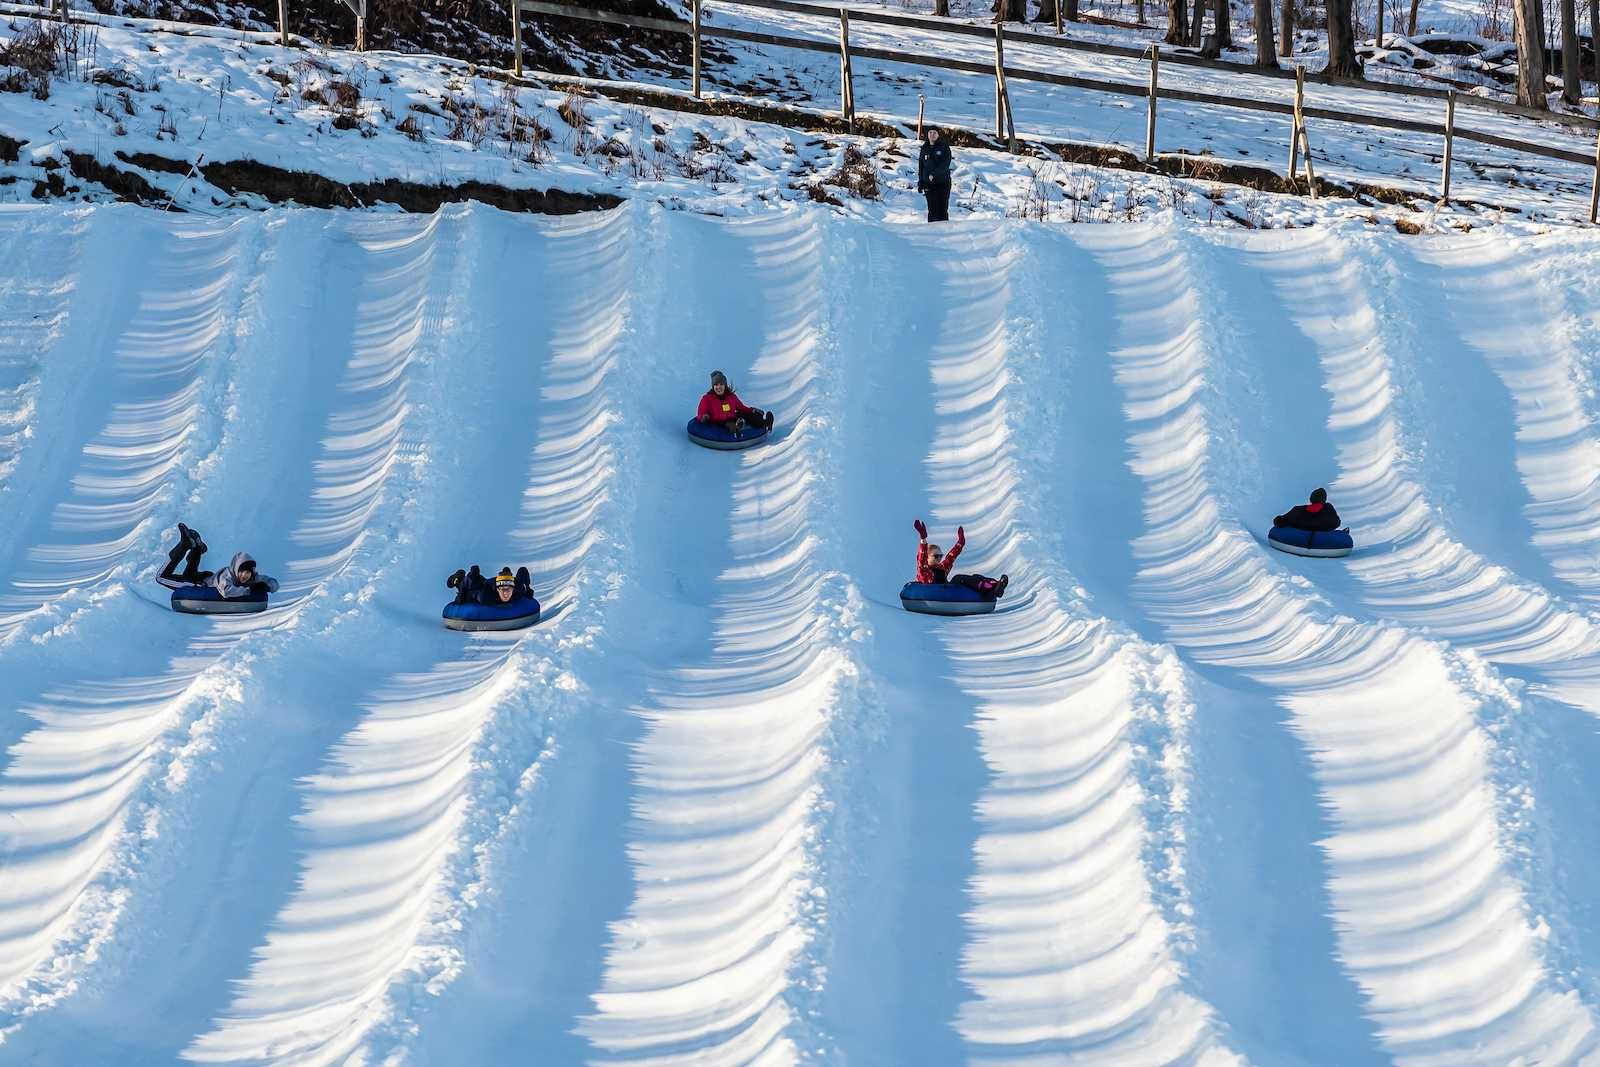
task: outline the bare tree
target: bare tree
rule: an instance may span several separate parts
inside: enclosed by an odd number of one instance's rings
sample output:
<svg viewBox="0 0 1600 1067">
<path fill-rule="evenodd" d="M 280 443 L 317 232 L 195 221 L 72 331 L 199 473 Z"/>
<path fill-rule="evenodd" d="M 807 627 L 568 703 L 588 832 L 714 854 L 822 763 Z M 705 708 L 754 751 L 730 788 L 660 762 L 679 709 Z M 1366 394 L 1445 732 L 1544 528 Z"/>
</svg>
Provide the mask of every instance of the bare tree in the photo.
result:
<svg viewBox="0 0 1600 1067">
<path fill-rule="evenodd" d="M 1282 0 L 1281 11 L 1281 27 L 1282 35 L 1279 51 L 1279 55 L 1284 58 L 1290 58 L 1293 54 L 1293 47 L 1295 12 L 1294 0 Z M 1600 0 L 1593 1 L 1600 4 Z"/>
<path fill-rule="evenodd" d="M 1258 66 L 1277 68 L 1278 64 L 1276 59 L 1273 32 L 1273 23 L 1272 0 L 1254 0 L 1254 13 L 1257 42 L 1257 53 L 1256 62 Z"/>
<path fill-rule="evenodd" d="M 1203 43 L 1204 16 L 1209 0 L 1193 0 L 1193 8 L 1192 23 L 1190 27 L 1190 39 L 1189 44 L 1193 47 L 1201 47 Z"/>
<path fill-rule="evenodd" d="M 1026 22 L 1026 0 L 995 0 L 994 9 L 996 22 Z"/>
<path fill-rule="evenodd" d="M 1187 0 L 1168 0 L 1168 30 L 1164 39 L 1165 43 L 1182 46 L 1187 44 L 1188 39 Z M 1599 4 L 1600 0 L 1592 0 Z"/>
<path fill-rule="evenodd" d="M 1595 76 L 1600 81 L 1600 0 L 1591 0 L 1590 7 L 1591 35 L 1591 51 Z"/>
<path fill-rule="evenodd" d="M 933 14 L 938 17 L 949 17 L 949 11 L 948 0 L 934 0 L 934 9 Z"/>
<path fill-rule="evenodd" d="M 1415 36 L 1417 32 L 1417 22 L 1419 9 L 1421 0 L 1411 0 L 1407 33 L 1408 36 Z"/>
<path fill-rule="evenodd" d="M 1213 0 L 1212 9 L 1218 48 L 1224 48 L 1232 46 L 1230 0 Z"/>
<path fill-rule="evenodd" d="M 1542 0 L 1515 0 L 1513 9 L 1514 35 L 1518 55 L 1517 102 L 1524 106 L 1547 109 L 1544 62 L 1545 54 L 1544 23 Z"/>
<path fill-rule="evenodd" d="M 1327 31 L 1329 50 L 1329 59 L 1323 73 L 1338 77 L 1357 79 L 1362 78 L 1362 71 L 1356 52 L 1353 0 L 1326 0 Z"/>
<path fill-rule="evenodd" d="M 1573 105 L 1581 104 L 1581 84 L 1579 43 L 1576 25 L 1576 0 L 1560 0 L 1560 11 L 1562 43 L 1563 89 L 1562 96 L 1564 101 Z"/>
</svg>

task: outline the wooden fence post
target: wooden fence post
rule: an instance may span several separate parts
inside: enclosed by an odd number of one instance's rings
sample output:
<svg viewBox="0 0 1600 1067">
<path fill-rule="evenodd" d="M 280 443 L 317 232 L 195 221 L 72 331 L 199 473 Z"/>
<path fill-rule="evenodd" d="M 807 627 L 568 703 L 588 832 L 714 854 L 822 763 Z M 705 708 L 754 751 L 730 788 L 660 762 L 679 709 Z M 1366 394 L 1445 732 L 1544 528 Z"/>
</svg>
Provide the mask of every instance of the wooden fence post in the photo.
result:
<svg viewBox="0 0 1600 1067">
<path fill-rule="evenodd" d="M 699 0 L 691 0 L 693 31 L 692 64 L 692 94 L 698 100 L 701 95 L 701 25 L 700 4 Z"/>
<path fill-rule="evenodd" d="M 1589 221 L 1594 224 L 1597 219 L 1597 210 L 1600 210 L 1600 133 L 1597 133 L 1597 142 L 1595 170 L 1592 186 Z"/>
<path fill-rule="evenodd" d="M 283 48 L 288 46 L 287 33 L 286 0 L 279 0 L 280 44 Z"/>
<path fill-rule="evenodd" d="M 997 139 L 1008 138 L 1009 152 L 1016 154 L 1016 142 L 1004 69 L 1003 50 L 1003 25 L 996 21 L 995 26 Z"/>
<path fill-rule="evenodd" d="M 1448 204 L 1449 200 L 1453 149 L 1453 133 L 1455 109 L 1455 90 L 1447 90 L 1447 111 L 1445 129 L 1445 145 L 1443 159 L 1443 168 L 1441 204 Z"/>
<path fill-rule="evenodd" d="M 925 95 L 919 93 L 919 110 L 916 133 L 919 144 L 923 138 L 923 123 L 925 104 Z"/>
<path fill-rule="evenodd" d="M 1055 0 L 1055 32 L 1059 37 L 1063 32 L 1061 4 L 1061 0 Z M 1143 0 L 1139 0 L 1142 9 Z"/>
<path fill-rule="evenodd" d="M 849 17 L 847 9 L 840 8 L 840 38 L 842 73 L 842 95 L 841 104 L 843 117 L 847 124 L 847 129 L 850 134 L 855 134 L 852 68 L 849 47 Z"/>
<path fill-rule="evenodd" d="M 1155 138 L 1158 92 L 1159 52 L 1159 44 L 1154 44 L 1150 47 L 1152 52 L 1149 86 L 1146 151 L 1146 162 L 1148 167 L 1154 167 L 1156 163 Z"/>
<path fill-rule="evenodd" d="M 1308 135 L 1303 114 L 1304 66 L 1296 66 L 1296 93 L 1294 109 L 1294 135 L 1292 139 L 1290 177 L 1292 181 L 1296 167 L 1295 154 L 1302 142 L 1304 146 L 1306 169 L 1309 193 L 1313 200 L 1318 199 L 1318 194 Z"/>
</svg>

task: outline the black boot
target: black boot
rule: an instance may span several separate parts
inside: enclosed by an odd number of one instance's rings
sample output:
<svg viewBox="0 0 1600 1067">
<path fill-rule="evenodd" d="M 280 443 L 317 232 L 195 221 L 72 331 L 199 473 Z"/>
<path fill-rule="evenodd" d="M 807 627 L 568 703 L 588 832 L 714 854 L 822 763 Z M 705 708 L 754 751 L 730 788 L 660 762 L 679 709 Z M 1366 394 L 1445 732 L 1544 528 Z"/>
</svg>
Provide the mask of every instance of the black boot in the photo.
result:
<svg viewBox="0 0 1600 1067">
<path fill-rule="evenodd" d="M 995 599 L 999 599 L 1003 596 L 1009 581 L 1008 575 L 1003 574 L 994 592 Z"/>
<path fill-rule="evenodd" d="M 764 421 L 766 430 L 770 432 L 773 428 L 774 424 L 774 413 L 770 410 L 768 410 L 765 415 L 765 419 Z"/>
<path fill-rule="evenodd" d="M 735 421 L 733 428 L 733 434 L 736 439 L 742 438 L 742 434 L 745 428 L 745 421 L 741 418 Z"/>
</svg>

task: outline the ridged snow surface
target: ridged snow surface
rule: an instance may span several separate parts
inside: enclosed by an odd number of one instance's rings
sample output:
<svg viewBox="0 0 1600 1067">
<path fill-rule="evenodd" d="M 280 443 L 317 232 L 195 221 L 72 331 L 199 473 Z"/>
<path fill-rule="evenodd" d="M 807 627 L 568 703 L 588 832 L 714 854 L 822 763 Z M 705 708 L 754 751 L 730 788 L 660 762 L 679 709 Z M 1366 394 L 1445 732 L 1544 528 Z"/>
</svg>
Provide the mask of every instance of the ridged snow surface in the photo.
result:
<svg viewBox="0 0 1600 1067">
<path fill-rule="evenodd" d="M 634 203 L 604 214 L 544 219 L 458 205 L 430 217 L 283 210 L 214 221 L 113 207 L 0 211 L 0 1063 L 78 1064 L 1096 1065 L 1600 1065 L 1600 398 L 1600 243 L 1592 234 L 1412 240 L 1351 227 L 1228 236 L 1193 226 L 894 225 L 799 209 L 728 221 Z M 203 532 L 215 567 L 243 548 L 283 584 L 267 613 L 214 619 L 174 614 L 154 577 L 181 520 Z M 994 615 L 946 621 L 902 611 L 920 516 L 946 548 L 965 525 L 961 570 L 1011 577 Z M 470 564 L 529 566 L 546 618 L 524 632 L 465 635 L 441 627 L 445 575 Z M 779 422 L 771 442 L 737 454 L 698 449 L 682 430 L 713 369 Z M 1359 546 L 1347 560 L 1304 560 L 1267 549 L 1269 518 L 1325 484 Z"/>
</svg>

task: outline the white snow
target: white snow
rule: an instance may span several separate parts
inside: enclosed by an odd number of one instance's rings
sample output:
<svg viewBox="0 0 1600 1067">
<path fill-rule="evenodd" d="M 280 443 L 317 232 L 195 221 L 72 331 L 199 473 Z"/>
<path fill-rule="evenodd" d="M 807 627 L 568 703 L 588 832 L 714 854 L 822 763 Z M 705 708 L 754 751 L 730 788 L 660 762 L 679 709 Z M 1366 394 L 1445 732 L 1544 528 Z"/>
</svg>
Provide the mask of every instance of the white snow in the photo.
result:
<svg viewBox="0 0 1600 1067">
<path fill-rule="evenodd" d="M 974 218 L 938 227 L 799 203 L 721 219 L 634 200 L 613 211 L 555 218 L 457 204 L 427 215 L 270 208 L 212 219 L 118 204 L 0 208 L 0 562 L 2 1062 L 293 1064 L 427 1063 L 1586 1064 L 1600 1059 L 1595 720 L 1600 704 L 1595 552 L 1595 237 L 1585 231 L 1409 238 L 1332 218 L 1311 230 L 1248 234 L 1179 218 L 1105 227 Z M 284 586 L 266 614 L 217 619 L 173 614 L 153 578 L 180 520 L 199 527 L 217 557 L 247 547 Z M 943 545 L 965 526 L 963 569 L 1011 577 L 996 615 L 944 621 L 900 609 L 920 516 Z M 467 564 L 530 566 L 548 617 L 528 631 L 472 636 L 441 627 L 445 575 Z M 774 441 L 741 454 L 696 449 L 682 429 L 712 368 L 779 419 Z M 1359 545 L 1348 560 L 1303 560 L 1264 547 L 1269 517 L 1325 483 Z"/>
</svg>

